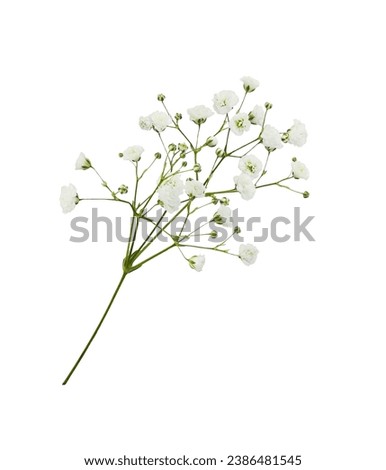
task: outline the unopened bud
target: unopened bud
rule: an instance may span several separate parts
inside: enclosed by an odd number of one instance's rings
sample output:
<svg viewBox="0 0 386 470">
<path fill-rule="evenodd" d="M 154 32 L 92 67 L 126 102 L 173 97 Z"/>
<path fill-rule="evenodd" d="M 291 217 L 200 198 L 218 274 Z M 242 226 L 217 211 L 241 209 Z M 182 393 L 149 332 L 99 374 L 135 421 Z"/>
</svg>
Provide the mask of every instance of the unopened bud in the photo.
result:
<svg viewBox="0 0 386 470">
<path fill-rule="evenodd" d="M 157 97 L 157 100 L 161 102 L 163 102 L 165 99 L 166 98 L 165 95 L 161 94 L 160 93 Z"/>
<path fill-rule="evenodd" d="M 311 195 L 310 194 L 308 191 L 306 191 L 304 192 L 303 193 L 303 198 L 307 198 Z"/>
<path fill-rule="evenodd" d="M 266 102 L 265 105 L 266 110 L 270 110 L 272 108 L 272 104 L 268 102 Z"/>
<path fill-rule="evenodd" d="M 177 148 L 175 144 L 171 143 L 173 144 L 169 144 L 168 148 L 170 152 L 174 152 L 176 149 Z"/>
<path fill-rule="evenodd" d="M 218 143 L 218 139 L 216 137 L 212 136 L 208 138 L 206 142 L 206 145 L 210 147 L 215 147 Z"/>
<path fill-rule="evenodd" d="M 123 184 L 118 188 L 118 192 L 121 194 L 126 194 L 128 191 L 128 186 L 127 186 Z"/>
<path fill-rule="evenodd" d="M 161 153 L 158 152 L 154 154 L 154 157 L 157 159 L 161 159 L 162 157 Z"/>
<path fill-rule="evenodd" d="M 201 172 L 201 165 L 199 164 L 195 164 L 193 168 L 193 171 L 197 173 Z"/>
<path fill-rule="evenodd" d="M 220 203 L 223 205 L 228 206 L 230 202 L 230 200 L 228 198 L 224 197 L 222 199 L 221 197 Z"/>
</svg>

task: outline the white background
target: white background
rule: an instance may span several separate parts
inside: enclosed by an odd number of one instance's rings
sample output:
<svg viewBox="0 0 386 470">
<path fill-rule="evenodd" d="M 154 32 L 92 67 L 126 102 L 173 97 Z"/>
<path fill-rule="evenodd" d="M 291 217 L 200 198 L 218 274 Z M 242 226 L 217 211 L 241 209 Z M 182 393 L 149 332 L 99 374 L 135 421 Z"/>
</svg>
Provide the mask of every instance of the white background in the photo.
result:
<svg viewBox="0 0 386 470">
<path fill-rule="evenodd" d="M 1 312 L 1 467 L 8 469 L 84 469 L 83 457 L 158 456 L 211 456 L 224 459 L 230 454 L 302 454 L 304 470 L 384 469 L 385 429 L 384 215 L 385 121 L 384 22 L 380 2 L 243 1 L 148 2 L 110 1 L 2 1 L 0 10 L 1 80 L 0 98 L 2 307 Z M 297 117 L 307 124 L 310 142 L 297 153 L 313 173 L 305 187 L 313 196 L 307 200 L 280 189 L 260 193 L 243 211 L 286 216 L 299 204 L 304 214 L 317 216 L 311 227 L 316 243 L 261 243 L 258 262 L 248 269 L 235 258 L 210 256 L 201 275 L 189 269 L 174 252 L 129 277 L 95 343 L 67 387 L 60 384 L 98 321 L 118 279 L 124 249 L 120 243 L 69 243 L 71 216 L 63 216 L 57 201 L 61 185 L 71 181 L 79 188 L 102 189 L 89 172 L 75 173 L 73 166 L 78 153 L 83 150 L 114 184 L 122 184 L 126 169 L 115 155 L 130 144 L 145 144 L 152 136 L 137 130 L 137 116 L 157 109 L 156 94 L 165 92 L 174 111 L 210 101 L 213 93 L 225 88 L 241 91 L 240 76 L 248 73 L 262 82 L 250 103 L 274 102 L 270 122 L 283 130 Z M 76 215 L 89 215 L 89 208 L 78 206 Z M 290 159 L 292 150 L 283 150 L 283 158 Z"/>
</svg>

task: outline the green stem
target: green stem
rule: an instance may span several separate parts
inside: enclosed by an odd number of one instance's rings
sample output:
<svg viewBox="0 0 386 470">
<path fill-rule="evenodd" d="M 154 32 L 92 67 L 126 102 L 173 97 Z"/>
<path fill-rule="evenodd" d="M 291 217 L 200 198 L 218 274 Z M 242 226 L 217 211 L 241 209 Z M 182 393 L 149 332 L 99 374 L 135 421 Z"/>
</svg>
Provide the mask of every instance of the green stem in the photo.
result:
<svg viewBox="0 0 386 470">
<path fill-rule="evenodd" d="M 237 115 L 241 110 L 244 103 L 247 95 L 249 93 L 246 91 L 243 98 L 241 103 L 240 106 L 236 112 Z"/>
<path fill-rule="evenodd" d="M 126 276 L 126 273 L 123 274 L 108 305 L 106 310 L 103 315 L 98 325 L 87 344 L 76 362 L 64 381 L 62 385 L 66 385 L 69 380 L 81 361 L 91 344 L 97 334 L 105 319 L 121 287 Z"/>
<path fill-rule="evenodd" d="M 270 155 L 271 152 L 269 150 L 268 152 L 264 166 L 262 171 L 259 177 L 256 182 L 256 184 L 260 181 L 262 177 L 266 174 L 267 170 L 266 170 L 267 168 Z"/>
<path fill-rule="evenodd" d="M 80 198 L 79 201 L 109 201 L 122 202 L 130 205 L 131 206 L 133 205 L 128 201 L 123 200 L 119 198 L 113 198 L 115 199 L 107 198 Z"/>
</svg>

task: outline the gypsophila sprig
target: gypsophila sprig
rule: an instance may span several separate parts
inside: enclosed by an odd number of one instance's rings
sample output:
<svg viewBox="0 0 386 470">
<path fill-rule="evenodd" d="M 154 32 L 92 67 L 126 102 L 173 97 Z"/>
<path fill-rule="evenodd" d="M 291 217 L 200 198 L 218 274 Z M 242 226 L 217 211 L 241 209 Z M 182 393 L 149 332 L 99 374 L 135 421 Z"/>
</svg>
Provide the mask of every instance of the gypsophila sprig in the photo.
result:
<svg viewBox="0 0 386 470">
<path fill-rule="evenodd" d="M 92 170 L 86 173 L 99 179 L 99 193 L 91 197 L 80 192 L 71 184 L 61 187 L 60 204 L 64 213 L 69 213 L 79 206 L 94 201 L 110 201 L 121 204 L 127 209 L 127 228 L 129 233 L 120 269 L 120 278 L 112 297 L 96 329 L 63 383 L 67 383 L 95 338 L 127 276 L 173 250 L 180 256 L 184 264 L 198 273 L 206 269 L 206 259 L 202 252 L 235 257 L 248 267 L 256 262 L 258 251 L 255 245 L 247 243 L 239 244 L 241 229 L 236 221 L 233 208 L 238 200 L 253 201 L 259 189 L 274 187 L 286 189 L 308 199 L 309 191 L 293 189 L 288 183 L 300 184 L 298 180 L 308 180 L 309 169 L 295 157 L 285 156 L 284 148 L 288 145 L 292 150 L 306 144 L 307 132 L 304 124 L 296 119 L 282 130 L 274 126 L 270 118 L 271 103 L 261 98 L 258 80 L 244 75 L 238 90 L 212 90 L 212 102 L 191 107 L 169 110 L 165 94 L 156 96 L 154 109 L 148 114 L 144 113 L 137 121 L 146 138 L 155 141 L 151 146 L 128 139 L 125 150 L 116 150 L 120 161 L 118 180 L 112 186 L 100 173 L 85 154 L 81 153 L 75 163 L 76 170 Z M 268 167 L 274 166 L 276 159 L 287 159 L 287 171 L 281 178 L 270 178 Z M 146 233 L 139 228 L 145 223 L 151 227 Z M 255 102 L 249 103 L 251 92 L 257 98 Z"/>
</svg>

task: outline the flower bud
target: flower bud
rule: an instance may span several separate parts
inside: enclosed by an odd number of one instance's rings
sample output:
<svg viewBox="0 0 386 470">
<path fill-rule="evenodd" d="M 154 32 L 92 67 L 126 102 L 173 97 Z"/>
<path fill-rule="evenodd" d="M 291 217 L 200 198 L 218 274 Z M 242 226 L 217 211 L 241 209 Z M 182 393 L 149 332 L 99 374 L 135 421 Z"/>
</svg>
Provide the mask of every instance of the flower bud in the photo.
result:
<svg viewBox="0 0 386 470">
<path fill-rule="evenodd" d="M 240 227 L 236 226 L 234 229 L 234 233 L 236 234 L 240 234 L 241 232 L 241 231 Z"/>
<path fill-rule="evenodd" d="M 230 202 L 230 200 L 228 198 L 224 197 L 220 199 L 220 203 L 225 206 L 228 206 Z"/>
<path fill-rule="evenodd" d="M 161 102 L 163 102 L 165 99 L 166 98 L 165 95 L 161 94 L 160 93 L 157 97 L 157 100 Z"/>
<path fill-rule="evenodd" d="M 181 151 L 185 151 L 189 148 L 188 147 L 185 143 L 179 143 L 178 146 L 178 150 Z"/>
<path fill-rule="evenodd" d="M 216 155 L 219 157 L 224 157 L 226 154 L 224 150 L 219 148 L 217 149 L 216 150 Z"/>
<path fill-rule="evenodd" d="M 218 141 L 218 139 L 216 137 L 212 136 L 210 138 L 209 136 L 206 142 L 206 145 L 210 147 L 215 147 L 217 145 Z"/>
<path fill-rule="evenodd" d="M 186 167 L 188 165 L 187 161 L 183 161 L 182 163 L 182 167 Z"/>
<path fill-rule="evenodd" d="M 214 195 L 212 195 L 212 204 L 216 205 L 218 202 L 218 198 Z"/>
<path fill-rule="evenodd" d="M 197 173 L 201 172 L 201 165 L 199 164 L 195 164 L 193 168 L 193 171 Z"/>
<path fill-rule="evenodd" d="M 265 105 L 266 110 L 270 110 L 272 108 L 272 104 L 268 102 L 266 102 Z"/>
<path fill-rule="evenodd" d="M 296 156 L 295 158 L 294 156 L 292 159 L 293 162 L 296 162 L 297 160 Z"/>
<path fill-rule="evenodd" d="M 214 230 L 210 232 L 210 238 L 214 239 L 217 238 L 218 234 L 218 232 Z"/>
<path fill-rule="evenodd" d="M 128 186 L 127 186 L 123 184 L 118 188 L 118 192 L 121 194 L 125 194 L 128 193 Z"/>
<path fill-rule="evenodd" d="M 182 114 L 180 113 L 176 113 L 175 118 L 175 119 L 177 122 L 182 119 Z"/>
<path fill-rule="evenodd" d="M 289 140 L 289 134 L 290 133 L 286 132 L 284 134 L 283 132 L 282 139 L 281 137 L 282 142 L 287 143 Z"/>
<path fill-rule="evenodd" d="M 176 149 L 177 148 L 175 144 L 171 143 L 173 144 L 169 144 L 168 148 L 170 152 L 174 152 Z"/>
<path fill-rule="evenodd" d="M 311 195 L 310 194 L 308 191 L 306 191 L 304 192 L 303 193 L 303 198 L 307 198 Z"/>
<path fill-rule="evenodd" d="M 161 153 L 158 152 L 154 154 L 154 157 L 157 159 L 161 159 L 162 157 Z"/>
</svg>

